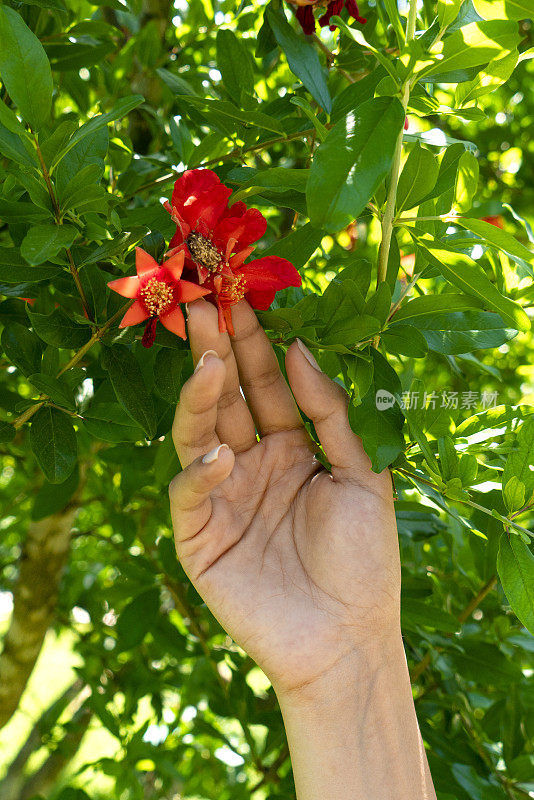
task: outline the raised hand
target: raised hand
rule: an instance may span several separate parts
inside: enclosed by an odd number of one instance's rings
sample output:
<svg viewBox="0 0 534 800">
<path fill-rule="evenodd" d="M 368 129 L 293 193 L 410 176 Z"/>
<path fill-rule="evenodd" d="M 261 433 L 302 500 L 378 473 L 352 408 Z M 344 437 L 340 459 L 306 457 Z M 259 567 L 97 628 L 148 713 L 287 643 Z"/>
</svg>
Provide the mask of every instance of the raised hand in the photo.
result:
<svg viewBox="0 0 534 800">
<path fill-rule="evenodd" d="M 171 484 L 171 505 L 179 559 L 202 597 L 230 635 L 257 661 L 276 686 L 285 691 L 312 682 L 352 652 L 398 628 L 400 570 L 390 474 L 374 475 L 359 439 L 348 426 L 346 392 L 319 370 L 311 354 L 298 342 L 290 346 L 285 363 L 293 393 L 301 409 L 312 420 L 333 469 L 331 475 L 313 456 L 314 447 L 303 425 L 299 411 L 268 340 L 249 305 L 243 301 L 233 309 L 236 337 L 219 334 L 214 306 L 202 300 L 189 306 L 188 329 L 197 369 L 182 391 L 173 431 L 176 448 L 184 469 Z"/>
</svg>

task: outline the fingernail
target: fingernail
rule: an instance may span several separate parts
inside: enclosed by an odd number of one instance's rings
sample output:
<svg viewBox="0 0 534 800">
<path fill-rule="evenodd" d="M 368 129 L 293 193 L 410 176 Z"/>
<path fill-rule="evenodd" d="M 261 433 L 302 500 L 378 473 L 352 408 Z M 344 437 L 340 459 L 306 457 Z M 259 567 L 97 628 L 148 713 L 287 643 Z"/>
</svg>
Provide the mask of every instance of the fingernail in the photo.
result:
<svg viewBox="0 0 534 800">
<path fill-rule="evenodd" d="M 189 307 L 189 303 L 185 303 L 185 306 L 186 316 L 188 319 L 190 311 Z"/>
<path fill-rule="evenodd" d="M 312 354 L 309 350 L 299 338 L 297 338 L 296 341 L 299 348 L 302 353 L 308 361 L 317 371 L 322 372 L 322 371 L 318 363 Z"/>
<path fill-rule="evenodd" d="M 206 350 L 202 355 L 197 364 L 195 368 L 194 373 L 197 373 L 201 368 L 204 364 L 204 361 L 207 356 L 211 356 L 218 357 L 218 355 L 216 351 L 212 350 Z"/>
<path fill-rule="evenodd" d="M 212 463 L 217 460 L 222 449 L 229 449 L 228 445 L 224 444 L 221 444 L 207 453 L 202 459 L 202 463 L 207 464 Z"/>
</svg>

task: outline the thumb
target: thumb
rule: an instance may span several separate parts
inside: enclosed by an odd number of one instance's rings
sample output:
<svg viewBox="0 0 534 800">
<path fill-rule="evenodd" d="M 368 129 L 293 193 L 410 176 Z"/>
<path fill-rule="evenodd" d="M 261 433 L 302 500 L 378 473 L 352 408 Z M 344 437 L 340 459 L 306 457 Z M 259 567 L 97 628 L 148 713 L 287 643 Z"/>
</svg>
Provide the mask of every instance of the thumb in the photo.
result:
<svg viewBox="0 0 534 800">
<path fill-rule="evenodd" d="M 297 403 L 302 410 L 313 422 L 321 444 L 334 470 L 349 472 L 362 476 L 371 474 L 371 463 L 363 448 L 361 440 L 350 428 L 347 411 L 348 397 L 344 389 L 322 372 L 315 358 L 299 338 L 289 348 L 286 355 L 286 368 L 290 384 Z"/>
</svg>

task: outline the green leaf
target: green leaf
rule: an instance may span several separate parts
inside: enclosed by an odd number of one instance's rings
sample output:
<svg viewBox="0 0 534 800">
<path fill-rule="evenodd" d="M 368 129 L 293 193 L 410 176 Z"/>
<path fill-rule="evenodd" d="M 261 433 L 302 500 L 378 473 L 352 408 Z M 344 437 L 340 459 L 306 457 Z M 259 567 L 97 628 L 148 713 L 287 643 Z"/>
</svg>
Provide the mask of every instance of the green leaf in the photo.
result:
<svg viewBox="0 0 534 800">
<path fill-rule="evenodd" d="M 522 244 L 513 236 L 502 229 L 483 220 L 462 217 L 457 220 L 458 224 L 481 237 L 484 241 L 496 247 L 509 255 L 512 259 L 516 258 L 531 264 L 534 262 L 534 253 Z"/>
<path fill-rule="evenodd" d="M 473 4 L 478 14 L 485 20 L 501 20 L 505 19 L 514 20 L 532 19 L 534 13 L 531 0 L 473 0 Z"/>
<path fill-rule="evenodd" d="M 437 180 L 439 171 L 439 162 L 431 152 L 417 143 L 408 156 L 399 179 L 397 195 L 397 205 L 398 211 L 418 206 L 422 199 L 431 196 Z"/>
<path fill-rule="evenodd" d="M 381 340 L 387 351 L 396 355 L 403 355 L 415 358 L 423 358 L 428 352 L 428 345 L 426 340 L 422 333 L 415 326 L 398 324 L 391 326 L 381 334 Z"/>
<path fill-rule="evenodd" d="M 506 690 L 512 682 L 520 681 L 523 675 L 517 663 L 508 660 L 502 652 L 496 645 L 472 639 L 465 637 L 462 643 L 465 653 L 452 652 L 450 656 L 457 671 L 464 679 L 473 681 L 480 685 L 489 685 Z"/>
<path fill-rule="evenodd" d="M 58 266 L 53 266 L 49 265 L 40 267 L 30 267 L 21 257 L 17 248 L 6 248 L 0 247 L 0 281 L 7 283 L 18 284 L 44 280 L 56 276 L 62 269 Z"/>
<path fill-rule="evenodd" d="M 497 564 L 497 568 L 503 589 L 514 612 L 523 625 L 534 635 L 534 556 L 528 546 L 515 534 L 505 531 L 501 534 Z"/>
<path fill-rule="evenodd" d="M 152 399 L 147 389 L 137 360 L 131 351 L 123 345 L 116 344 L 111 348 L 105 348 L 102 358 L 102 365 L 107 371 L 117 397 L 120 403 L 132 419 L 140 425 L 150 439 L 155 435 L 157 424 Z"/>
<path fill-rule="evenodd" d="M 80 271 L 80 281 L 86 298 L 94 318 L 97 322 L 103 320 L 107 303 L 107 295 L 108 293 L 106 275 L 98 266 L 91 264 L 83 267 Z"/>
<path fill-rule="evenodd" d="M 207 116 L 208 120 L 212 118 L 218 122 L 220 117 L 224 132 L 233 130 L 236 126 L 227 126 L 228 120 L 249 127 L 253 126 L 279 134 L 284 134 L 284 129 L 282 125 L 277 119 L 262 112 L 250 109 L 242 110 L 229 101 L 215 100 L 207 98 L 184 96 L 179 98 L 184 102 L 185 107 L 192 107 L 197 109 L 201 112 L 205 110 L 211 114 Z"/>
<path fill-rule="evenodd" d="M 506 796 L 502 789 L 490 783 L 484 778 L 478 774 L 472 766 L 465 764 L 456 763 L 452 765 L 452 773 L 458 782 L 466 791 L 470 800 L 505 800 Z"/>
<path fill-rule="evenodd" d="M 57 484 L 53 484 L 45 481 L 34 497 L 31 515 L 32 520 L 36 521 L 52 515 L 62 510 L 67 504 L 78 487 L 80 479 L 79 471 L 76 466 L 64 482 Z"/>
<path fill-rule="evenodd" d="M 455 312 L 481 308 L 482 304 L 481 301 L 467 295 L 452 293 L 445 293 L 438 295 L 434 295 L 430 294 L 414 298 L 405 303 L 394 315 L 393 320 L 396 323 L 401 321 L 412 320 L 418 325 L 421 317 L 432 316 L 441 312 Z"/>
<path fill-rule="evenodd" d="M 233 31 L 226 29 L 219 29 L 216 36 L 217 59 L 217 65 L 221 73 L 224 86 L 237 103 L 240 104 L 242 91 L 251 96 L 254 92 L 254 78 L 251 61 L 246 47 Z"/>
<path fill-rule="evenodd" d="M 35 334 L 19 323 L 12 323 L 4 328 L 1 338 L 1 344 L 5 354 L 10 362 L 13 364 L 25 375 L 29 375 L 39 371 L 42 353 L 42 347 L 41 343 Z"/>
<path fill-rule="evenodd" d="M 57 409 L 46 406 L 40 409 L 33 417 L 30 432 L 30 444 L 33 452 L 43 472 L 50 483 L 56 484 L 65 481 L 71 473 L 76 463 L 77 453 L 76 435 L 70 418 L 65 414 Z"/>
<path fill-rule="evenodd" d="M 122 611 L 117 619 L 116 630 L 119 640 L 119 644 L 122 650 L 130 649 L 140 644 L 145 636 L 149 632 L 159 613 L 160 603 L 159 588 L 150 588 L 133 599 Z"/>
<path fill-rule="evenodd" d="M 311 257 L 315 251 L 320 245 L 325 232 L 313 227 L 311 223 L 307 223 L 281 239 L 277 240 L 274 244 L 261 253 L 262 256 L 269 256 L 274 255 L 288 259 L 298 270 L 304 266 Z"/>
<path fill-rule="evenodd" d="M 508 328 L 499 315 L 494 313 L 475 310 L 445 312 L 418 317 L 417 324 L 419 329 L 426 340 L 428 347 L 436 352 L 454 355 L 471 352 L 480 349 L 497 348 L 517 335 L 516 330 Z"/>
<path fill-rule="evenodd" d="M 428 261 L 439 269 L 442 275 L 453 285 L 482 302 L 484 306 L 489 307 L 498 312 L 506 324 L 517 330 L 526 331 L 530 330 L 530 321 L 523 309 L 516 303 L 501 294 L 479 265 L 465 254 L 446 249 L 439 241 L 427 234 L 423 237 L 417 235 L 411 230 L 410 232 L 417 245 L 423 252 Z"/>
<path fill-rule="evenodd" d="M 84 345 L 89 339 L 91 335 L 90 329 L 86 326 L 81 326 L 74 322 L 65 314 L 61 310 L 57 309 L 49 315 L 41 314 L 28 310 L 27 312 L 30 319 L 32 327 L 37 335 L 48 344 L 57 347 L 69 349 L 76 349 Z"/>
<path fill-rule="evenodd" d="M 131 421 L 130 417 L 125 415 L 122 407 L 115 403 L 101 403 L 90 408 L 83 416 L 83 426 L 93 437 L 110 443 L 133 442 L 141 441 L 143 437 L 143 430 Z"/>
<path fill-rule="evenodd" d="M 479 171 L 479 167 L 477 159 L 471 152 L 466 150 L 461 156 L 459 161 L 455 187 L 453 209 L 457 212 L 467 212 L 471 207 L 473 198 L 477 190 Z"/>
<path fill-rule="evenodd" d="M 394 397 L 395 392 L 400 394 L 401 386 L 397 375 L 382 355 L 372 347 L 371 355 L 374 363 L 373 379 L 369 390 L 360 404 L 355 406 L 352 402 L 349 406 L 349 420 L 352 430 L 361 437 L 365 451 L 371 460 L 373 471 L 379 473 L 392 463 L 404 448 L 404 439 L 402 429 L 404 418 Z"/>
<path fill-rule="evenodd" d="M 508 512 L 513 512 L 521 509 L 525 504 L 525 496 L 526 488 L 524 483 L 514 474 L 503 486 L 503 496 Z"/>
<path fill-rule="evenodd" d="M 438 6 L 437 8 L 438 18 L 442 29 L 448 27 L 456 18 L 463 1 L 464 0 L 438 0 Z"/>
<path fill-rule="evenodd" d="M 441 631 L 451 633 L 456 633 L 460 628 L 460 624 L 456 618 L 451 614 L 441 609 L 422 601 L 402 596 L 401 605 L 401 627 L 415 631 L 421 626 L 428 627 Z"/>
<path fill-rule="evenodd" d="M 154 388 L 157 394 L 170 404 L 176 404 L 179 399 L 181 390 L 183 383 L 182 374 L 184 363 L 188 356 L 187 350 L 178 351 L 180 350 L 161 349 L 158 353 L 154 365 Z"/>
<path fill-rule="evenodd" d="M 455 94 L 455 105 L 464 105 L 484 95 L 492 92 L 508 80 L 512 74 L 518 62 L 519 54 L 517 50 L 513 50 L 509 53 L 507 52 L 499 54 L 496 58 L 492 59 L 486 67 L 482 68 L 473 80 L 459 84 L 456 89 Z"/>
<path fill-rule="evenodd" d="M 265 16 L 278 43 L 286 55 L 290 69 L 302 82 L 320 106 L 329 114 L 332 108 L 332 103 L 326 80 L 324 71 L 317 53 L 313 46 L 298 35 L 282 16 L 267 8 Z"/>
<path fill-rule="evenodd" d="M 4 125 L 0 123 L 0 153 L 9 159 L 20 165 L 24 165 L 35 168 L 37 163 L 34 156 L 26 149 L 20 136 L 7 129 Z M 0 107 L 7 108 L 1 100 L 0 100 Z"/>
<path fill-rule="evenodd" d="M 117 102 L 112 110 L 106 113 L 95 116 L 79 128 L 72 136 L 67 144 L 56 155 L 50 168 L 51 173 L 57 165 L 76 145 L 87 137 L 92 136 L 98 131 L 115 121 L 125 116 L 144 102 L 144 97 L 141 95 L 134 95 L 122 98 Z"/>
<path fill-rule="evenodd" d="M 291 104 L 299 107 L 312 123 L 316 130 L 319 141 L 323 142 L 326 138 L 328 134 L 328 130 L 319 120 L 316 113 L 308 101 L 302 97 L 296 96 L 290 99 Z"/>
<path fill-rule="evenodd" d="M 367 101 L 341 119 L 331 130 L 327 138 L 316 151 L 311 169 L 307 187 L 307 204 L 311 223 L 317 227 L 323 227 L 332 232 L 338 231 L 356 218 L 376 191 L 390 170 L 397 139 L 404 123 L 405 114 L 401 104 L 397 98 L 382 97 Z"/>
<path fill-rule="evenodd" d="M 460 28 L 432 47 L 427 58 L 423 58 L 416 66 L 416 73 L 420 79 L 438 71 L 441 76 L 449 70 L 460 70 L 485 64 L 506 51 L 510 51 L 516 48 L 520 41 L 516 23 L 503 21 L 472 22 Z"/>
<path fill-rule="evenodd" d="M 395 66 L 389 56 L 383 53 L 368 42 L 360 30 L 352 28 L 342 19 L 338 16 L 334 15 L 331 19 L 331 23 L 336 25 L 355 42 L 367 51 L 372 52 L 375 57 L 389 74 L 395 83 L 398 84 L 398 77 Z"/>
<path fill-rule="evenodd" d="M 55 182 L 59 194 L 60 204 L 63 208 L 64 200 L 64 193 L 69 183 L 76 180 L 77 176 L 82 170 L 90 165 L 98 167 L 99 171 L 94 173 L 94 180 L 99 180 L 104 171 L 104 159 L 108 150 L 109 136 L 107 128 L 103 127 L 79 141 L 62 159 L 55 172 Z"/>
<path fill-rule="evenodd" d="M 72 391 L 66 382 L 41 373 L 37 373 L 28 376 L 28 381 L 41 393 L 46 395 L 56 404 L 71 410 L 75 408 L 74 400 Z"/>
<path fill-rule="evenodd" d="M 10 223 L 30 222 L 34 223 L 53 216 L 51 212 L 37 207 L 31 202 L 13 201 L 2 198 L 0 198 L 0 217 L 4 223 Z"/>
<path fill-rule="evenodd" d="M 78 234 L 77 229 L 71 225 L 36 225 L 30 229 L 21 244 L 20 252 L 27 262 L 33 266 L 37 266 L 55 257 L 62 249 L 70 247 Z"/>
<path fill-rule="evenodd" d="M 51 69 L 47 56 L 39 40 L 27 26 L 20 15 L 12 9 L 4 5 L 0 9 L 0 73 L 7 91 L 18 107 L 23 118 L 36 131 L 40 129 L 50 116 L 53 88 Z"/>
<path fill-rule="evenodd" d="M 525 487 L 527 501 L 530 503 L 534 490 L 534 417 L 528 417 L 522 424 L 517 434 L 516 442 L 516 446 L 509 454 L 507 458 L 503 473 L 503 485 L 506 486 L 510 480 L 514 476 L 520 480 Z"/>
</svg>

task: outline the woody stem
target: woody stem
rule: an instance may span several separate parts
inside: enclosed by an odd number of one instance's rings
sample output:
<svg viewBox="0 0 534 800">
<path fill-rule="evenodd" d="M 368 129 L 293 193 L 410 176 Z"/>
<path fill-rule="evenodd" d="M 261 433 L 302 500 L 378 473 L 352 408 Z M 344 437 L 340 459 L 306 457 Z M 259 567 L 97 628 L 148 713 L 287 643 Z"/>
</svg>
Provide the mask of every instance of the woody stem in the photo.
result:
<svg viewBox="0 0 534 800">
<path fill-rule="evenodd" d="M 402 127 L 397 139 L 393 159 L 386 205 L 382 222 L 382 239 L 379 252 L 377 283 L 383 282 L 386 278 L 395 212 L 404 131 Z M 410 0 L 405 39 L 407 44 L 414 38 L 416 21 L 417 5 L 417 0 Z M 407 108 L 410 96 L 410 79 L 409 76 L 403 86 L 401 102 L 405 113 Z"/>
</svg>

